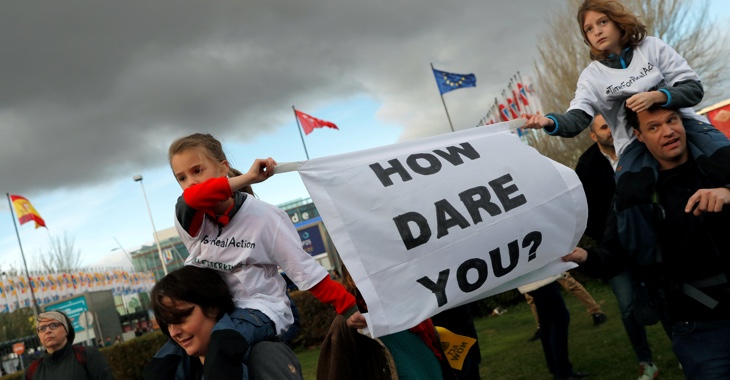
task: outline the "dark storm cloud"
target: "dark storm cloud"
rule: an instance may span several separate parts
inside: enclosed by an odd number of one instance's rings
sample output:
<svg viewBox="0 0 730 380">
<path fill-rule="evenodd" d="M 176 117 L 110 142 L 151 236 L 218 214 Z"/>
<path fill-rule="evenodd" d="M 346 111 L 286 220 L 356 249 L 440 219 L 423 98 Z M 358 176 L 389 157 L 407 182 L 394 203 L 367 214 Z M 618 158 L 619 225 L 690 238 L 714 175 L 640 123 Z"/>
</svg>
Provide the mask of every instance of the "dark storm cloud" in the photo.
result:
<svg viewBox="0 0 730 380">
<path fill-rule="evenodd" d="M 564 5 L 560 0 L 467 1 L 447 2 L 426 0 L 345 2 L 341 1 L 121 1 L 111 2 L 66 0 L 50 2 L 3 2 L 0 8 L 0 178 L 7 191 L 27 192 L 78 186 L 105 180 L 108 173 L 166 164 L 164 148 L 175 136 L 201 129 L 244 141 L 291 120 L 291 104 L 313 107 L 365 93 L 383 104 L 378 116 L 383 122 L 404 125 L 403 140 L 443 132 L 446 120 L 428 63 L 447 71 L 476 73 L 479 87 L 444 95 L 457 129 L 474 126 L 516 70 L 528 71 L 532 68 L 533 51 L 551 8 Z"/>
</svg>

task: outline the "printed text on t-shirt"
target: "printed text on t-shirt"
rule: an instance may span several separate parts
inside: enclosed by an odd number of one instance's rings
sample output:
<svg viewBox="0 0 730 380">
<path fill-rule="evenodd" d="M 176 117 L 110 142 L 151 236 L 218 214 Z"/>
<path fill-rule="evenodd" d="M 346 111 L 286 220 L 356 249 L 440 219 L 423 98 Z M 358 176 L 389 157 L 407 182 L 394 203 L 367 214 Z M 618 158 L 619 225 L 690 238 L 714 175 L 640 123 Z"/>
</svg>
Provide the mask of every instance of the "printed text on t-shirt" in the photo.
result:
<svg viewBox="0 0 730 380">
<path fill-rule="evenodd" d="M 243 248 L 247 248 L 254 249 L 256 243 L 241 239 L 237 241 L 235 237 L 232 237 L 228 239 L 221 239 L 215 238 L 209 239 L 209 235 L 205 235 L 200 243 L 204 244 L 208 244 L 224 248 L 229 247 Z"/>
<path fill-rule="evenodd" d="M 213 269 L 216 269 L 224 271 L 234 271 L 245 266 L 245 263 L 230 264 L 219 262 L 215 262 L 203 259 L 195 258 L 194 261 L 195 263 L 203 265 Z"/>
<path fill-rule="evenodd" d="M 652 71 L 655 66 L 651 63 L 648 63 L 647 66 L 639 70 L 640 74 L 636 76 L 631 75 L 627 81 L 623 81 L 617 85 L 609 85 L 606 89 L 606 95 L 613 94 L 625 88 L 630 87 L 637 81 L 642 78 L 646 76 Z"/>
</svg>

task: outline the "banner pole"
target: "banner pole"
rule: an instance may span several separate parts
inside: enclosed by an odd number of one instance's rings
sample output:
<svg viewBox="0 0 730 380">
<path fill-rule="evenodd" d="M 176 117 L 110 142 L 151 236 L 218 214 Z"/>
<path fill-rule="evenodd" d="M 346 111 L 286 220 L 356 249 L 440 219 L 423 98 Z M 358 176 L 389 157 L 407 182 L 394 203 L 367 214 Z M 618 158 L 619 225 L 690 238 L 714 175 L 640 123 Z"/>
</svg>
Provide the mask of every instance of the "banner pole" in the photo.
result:
<svg viewBox="0 0 730 380">
<path fill-rule="evenodd" d="M 39 305 L 37 304 L 32 285 L 32 282 L 28 270 L 27 264 L 18 230 L 14 208 L 10 199 L 9 193 L 6 193 L 6 195 L 9 205 L 11 213 L 11 218 L 13 219 L 13 223 L 18 241 L 23 262 L 26 276 L 28 279 L 31 292 L 33 307 L 34 315 L 36 320 L 38 320 L 38 316 L 40 313 Z"/>
<path fill-rule="evenodd" d="M 304 138 L 303 137 L 301 126 L 299 122 L 299 120 L 297 116 L 295 106 L 292 106 L 292 107 L 297 125 L 297 126 L 300 136 L 303 146 L 307 160 L 309 160 L 309 157 Z"/>
<path fill-rule="evenodd" d="M 443 97 L 443 93 L 442 95 L 440 88 L 439 90 L 440 95 L 446 114 L 447 118 L 449 122 L 450 127 L 452 132 L 454 132 L 454 130 L 450 116 Z M 434 72 L 434 68 L 432 63 L 430 63 L 430 65 L 432 69 L 432 73 Z M 438 88 L 438 84 L 437 82 L 437 86 Z"/>
</svg>

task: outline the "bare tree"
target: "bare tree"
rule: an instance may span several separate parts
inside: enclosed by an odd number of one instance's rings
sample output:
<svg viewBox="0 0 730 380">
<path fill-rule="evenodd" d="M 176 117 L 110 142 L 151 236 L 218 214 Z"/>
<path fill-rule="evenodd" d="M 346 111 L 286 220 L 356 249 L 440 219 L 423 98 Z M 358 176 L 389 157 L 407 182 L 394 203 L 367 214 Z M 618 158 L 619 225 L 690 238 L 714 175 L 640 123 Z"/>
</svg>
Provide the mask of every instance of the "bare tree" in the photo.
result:
<svg viewBox="0 0 730 380">
<path fill-rule="evenodd" d="M 43 255 L 41 259 L 41 267 L 44 272 L 65 272 L 78 270 L 80 268 L 82 259 L 81 252 L 74 247 L 74 238 L 69 236 L 64 232 L 63 238 L 57 237 L 50 239 L 50 250 Z"/>
<path fill-rule="evenodd" d="M 643 23 L 647 26 L 648 34 L 662 39 L 684 57 L 700 77 L 706 92 L 705 99 L 711 102 L 713 97 L 719 94 L 723 88 L 721 80 L 726 72 L 725 58 L 727 51 L 717 46 L 725 46 L 728 41 L 727 35 L 720 32 L 724 30 L 709 17 L 707 0 L 696 1 L 690 0 L 621 0 L 622 4 L 640 16 Z M 590 63 L 589 48 L 584 41 L 576 19 L 577 10 L 582 0 L 568 0 L 565 6 L 554 14 L 549 24 L 548 30 L 538 44 L 539 60 L 534 63 L 537 86 L 543 106 L 547 112 L 564 112 L 573 98 L 580 72 Z M 570 167 L 574 167 L 579 156 L 591 142 L 587 132 L 572 139 L 553 138 L 541 132 L 528 135 L 528 143 L 543 154 Z"/>
</svg>

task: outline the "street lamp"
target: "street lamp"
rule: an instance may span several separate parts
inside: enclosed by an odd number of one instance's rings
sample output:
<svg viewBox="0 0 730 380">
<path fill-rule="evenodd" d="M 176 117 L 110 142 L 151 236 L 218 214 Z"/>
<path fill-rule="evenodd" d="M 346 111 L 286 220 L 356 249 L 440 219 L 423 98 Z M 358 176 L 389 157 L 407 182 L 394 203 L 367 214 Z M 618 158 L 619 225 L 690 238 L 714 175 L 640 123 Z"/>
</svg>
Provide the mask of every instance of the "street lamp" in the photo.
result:
<svg viewBox="0 0 730 380">
<path fill-rule="evenodd" d="M 160 244 L 156 228 L 154 222 L 149 204 L 144 187 L 142 180 L 143 180 L 142 175 L 135 175 L 133 178 L 134 181 L 139 182 L 142 188 L 143 194 L 152 225 L 154 234 L 155 241 L 158 249 L 158 254 L 163 270 L 165 276 L 168 274 L 167 267 L 165 263 Z"/>
</svg>

